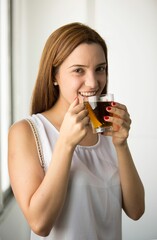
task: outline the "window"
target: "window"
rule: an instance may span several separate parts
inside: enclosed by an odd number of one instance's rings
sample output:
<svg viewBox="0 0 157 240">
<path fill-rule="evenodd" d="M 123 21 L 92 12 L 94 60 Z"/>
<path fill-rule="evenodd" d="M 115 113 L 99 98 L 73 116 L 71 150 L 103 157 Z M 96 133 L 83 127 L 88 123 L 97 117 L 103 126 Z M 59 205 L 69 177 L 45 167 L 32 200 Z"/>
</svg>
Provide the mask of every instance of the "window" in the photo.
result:
<svg viewBox="0 0 157 240">
<path fill-rule="evenodd" d="M 10 0 L 0 0 L 0 211 L 2 211 L 5 197 L 10 187 L 8 172 L 7 158 L 8 146 L 8 129 L 11 123 L 11 38 L 10 15 Z"/>
</svg>

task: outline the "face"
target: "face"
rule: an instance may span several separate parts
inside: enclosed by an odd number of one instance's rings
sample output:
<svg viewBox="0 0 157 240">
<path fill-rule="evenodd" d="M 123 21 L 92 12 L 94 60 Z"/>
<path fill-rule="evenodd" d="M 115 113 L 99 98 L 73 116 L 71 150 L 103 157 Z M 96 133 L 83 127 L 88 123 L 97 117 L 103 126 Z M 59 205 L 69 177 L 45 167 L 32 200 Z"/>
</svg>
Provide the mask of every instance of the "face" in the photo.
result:
<svg viewBox="0 0 157 240">
<path fill-rule="evenodd" d="M 83 43 L 78 46 L 74 50 L 65 60 L 61 65 L 58 72 L 56 76 L 56 81 L 58 82 L 60 93 L 58 101 L 66 102 L 68 105 L 73 102 L 76 97 L 79 97 L 80 102 L 82 102 L 84 97 L 87 96 L 97 95 L 101 94 L 101 93 L 104 88 L 106 84 L 106 61 L 104 52 L 102 48 L 99 44 L 94 43 L 90 44 Z"/>
</svg>

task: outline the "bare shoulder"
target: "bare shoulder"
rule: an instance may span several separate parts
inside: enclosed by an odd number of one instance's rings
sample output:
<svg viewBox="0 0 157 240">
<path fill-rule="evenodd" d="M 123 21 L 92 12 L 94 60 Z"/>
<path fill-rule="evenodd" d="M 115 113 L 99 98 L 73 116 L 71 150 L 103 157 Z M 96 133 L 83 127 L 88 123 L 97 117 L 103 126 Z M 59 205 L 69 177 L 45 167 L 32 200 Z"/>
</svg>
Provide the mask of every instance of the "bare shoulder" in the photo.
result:
<svg viewBox="0 0 157 240">
<path fill-rule="evenodd" d="M 10 139 L 14 138 L 13 139 L 17 138 L 18 139 L 19 137 L 22 138 L 28 137 L 28 134 L 31 138 L 31 136 L 33 137 L 31 129 L 28 122 L 26 122 L 28 121 L 24 119 L 24 120 L 19 121 L 15 123 L 10 127 L 9 132 L 9 139 Z"/>
<path fill-rule="evenodd" d="M 37 153 L 37 150 L 34 135 L 30 125 L 28 121 L 24 119 L 22 120 L 17 122 L 12 125 L 9 130 L 8 137 L 8 141 L 9 153 L 11 151 L 20 153 L 20 151 L 24 153 L 26 151 L 25 155 L 26 154 L 28 154 L 32 152 L 35 156 L 35 153 Z M 36 157 L 37 159 L 37 156 Z"/>
<path fill-rule="evenodd" d="M 34 147 L 34 153 L 35 151 L 35 143 L 32 131 L 30 127 L 28 122 L 26 120 L 22 120 L 20 121 L 15 123 L 10 127 L 8 137 L 8 148 L 9 160 L 14 161 L 19 158 L 21 162 L 23 158 L 24 160 L 30 153 L 30 157 L 31 155 L 32 150 Z"/>
<path fill-rule="evenodd" d="M 22 120 L 20 121 L 15 123 L 10 127 L 8 135 L 8 155 L 9 167 L 17 165 L 15 164 L 24 168 L 32 168 L 33 170 L 37 169 L 37 172 L 42 172 L 43 174 L 43 170 L 41 167 L 40 163 L 37 149 L 35 140 L 34 135 L 30 126 L 27 120 Z"/>
</svg>

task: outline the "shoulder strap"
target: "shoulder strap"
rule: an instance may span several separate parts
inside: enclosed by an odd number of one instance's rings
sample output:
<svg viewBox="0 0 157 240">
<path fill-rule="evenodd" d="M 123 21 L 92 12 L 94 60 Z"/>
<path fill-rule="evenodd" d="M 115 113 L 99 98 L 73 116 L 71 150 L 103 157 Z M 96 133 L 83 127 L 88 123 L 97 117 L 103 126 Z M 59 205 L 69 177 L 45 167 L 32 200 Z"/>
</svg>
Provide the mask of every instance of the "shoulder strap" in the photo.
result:
<svg viewBox="0 0 157 240">
<path fill-rule="evenodd" d="M 44 159 L 44 157 L 41 144 L 38 132 L 36 127 L 34 123 L 31 119 L 26 119 L 26 120 L 29 124 L 32 130 L 35 140 L 37 148 L 39 158 L 41 166 L 43 167 L 41 168 L 45 168 Z"/>
</svg>

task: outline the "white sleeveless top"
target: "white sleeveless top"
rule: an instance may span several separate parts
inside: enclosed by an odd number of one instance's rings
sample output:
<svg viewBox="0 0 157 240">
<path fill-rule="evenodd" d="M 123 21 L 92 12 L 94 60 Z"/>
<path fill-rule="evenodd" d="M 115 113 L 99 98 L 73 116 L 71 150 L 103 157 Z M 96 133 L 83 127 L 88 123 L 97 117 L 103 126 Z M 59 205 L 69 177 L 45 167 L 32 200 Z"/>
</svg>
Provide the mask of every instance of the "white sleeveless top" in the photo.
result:
<svg viewBox="0 0 157 240">
<path fill-rule="evenodd" d="M 31 232 L 31 240 L 121 240 L 121 190 L 118 169 L 116 153 L 111 140 L 111 137 L 106 137 L 98 134 L 98 142 L 93 146 L 82 146 L 78 145 L 75 150 L 73 156 L 71 166 L 69 182 L 66 200 L 61 213 L 55 225 L 47 237 L 41 237 Z M 41 144 L 41 150 L 43 155 L 43 159 L 45 174 L 49 166 L 56 141 L 59 135 L 59 133 L 55 127 L 41 114 L 36 114 L 28 118 L 33 124 L 39 137 L 38 144 Z"/>
</svg>

